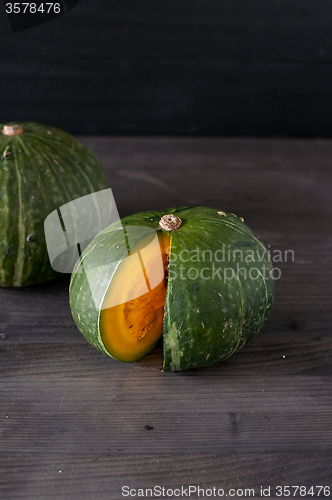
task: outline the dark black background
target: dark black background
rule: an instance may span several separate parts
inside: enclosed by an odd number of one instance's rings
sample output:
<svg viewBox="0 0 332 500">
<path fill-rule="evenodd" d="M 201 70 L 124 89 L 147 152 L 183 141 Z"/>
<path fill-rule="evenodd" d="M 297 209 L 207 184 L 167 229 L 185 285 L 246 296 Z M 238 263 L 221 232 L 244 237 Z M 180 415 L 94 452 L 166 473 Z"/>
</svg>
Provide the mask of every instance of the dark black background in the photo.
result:
<svg viewBox="0 0 332 500">
<path fill-rule="evenodd" d="M 20 31 L 33 28 L 46 22 L 49 22 L 63 15 L 77 5 L 80 0 L 60 0 L 51 2 L 47 2 L 44 0 L 35 0 L 28 2 L 16 2 L 12 0 L 4 0 L 5 9 L 9 19 L 13 33 L 16 33 Z"/>
<path fill-rule="evenodd" d="M 36 121 L 59 127 L 75 134 L 201 135 L 331 137 L 332 131 L 332 2 L 328 0 L 120 0 L 81 0 L 76 7 L 56 20 L 29 30 L 13 34 L 2 3 L 0 7 L 1 48 L 0 53 L 0 114 L 2 122 L 23 120 Z"/>
</svg>

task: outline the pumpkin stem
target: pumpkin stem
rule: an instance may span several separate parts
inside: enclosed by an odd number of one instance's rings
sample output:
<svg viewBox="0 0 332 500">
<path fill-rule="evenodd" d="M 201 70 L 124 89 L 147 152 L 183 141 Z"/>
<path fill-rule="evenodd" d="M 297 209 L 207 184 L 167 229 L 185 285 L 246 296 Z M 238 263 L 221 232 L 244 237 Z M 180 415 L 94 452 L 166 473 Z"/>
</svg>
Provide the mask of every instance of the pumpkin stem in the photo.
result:
<svg viewBox="0 0 332 500">
<path fill-rule="evenodd" d="M 19 125 L 4 125 L 2 132 L 3 135 L 12 136 L 19 135 L 23 133 L 23 130 L 21 126 Z"/>
<path fill-rule="evenodd" d="M 165 230 L 170 231 L 174 231 L 178 229 L 181 225 L 182 224 L 182 220 L 178 217 L 172 214 L 167 214 L 162 217 L 159 222 L 160 227 Z"/>
</svg>

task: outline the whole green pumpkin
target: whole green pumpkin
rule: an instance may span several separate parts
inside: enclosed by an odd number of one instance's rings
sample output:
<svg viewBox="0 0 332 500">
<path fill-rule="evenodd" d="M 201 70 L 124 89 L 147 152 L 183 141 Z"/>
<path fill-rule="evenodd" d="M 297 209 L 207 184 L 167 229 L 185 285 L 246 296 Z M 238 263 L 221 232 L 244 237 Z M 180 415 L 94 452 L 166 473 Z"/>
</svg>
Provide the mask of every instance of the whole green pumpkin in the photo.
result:
<svg viewBox="0 0 332 500">
<path fill-rule="evenodd" d="M 0 286 L 24 286 L 45 282 L 60 275 L 51 268 L 44 233 L 44 221 L 49 214 L 63 205 L 78 198 L 108 188 L 107 181 L 102 167 L 93 153 L 68 133 L 58 129 L 41 124 L 25 122 L 0 124 Z"/>
<path fill-rule="evenodd" d="M 142 212 L 125 218 L 107 227 L 93 239 L 76 264 L 70 283 L 70 303 L 73 317 L 79 329 L 89 342 L 104 353 L 124 362 L 136 361 L 150 351 L 163 336 L 164 371 L 174 371 L 207 366 L 217 363 L 231 356 L 252 339 L 259 331 L 269 315 L 273 302 L 275 287 L 271 260 L 266 248 L 242 219 L 230 213 L 207 207 L 181 207 L 158 211 Z"/>
</svg>

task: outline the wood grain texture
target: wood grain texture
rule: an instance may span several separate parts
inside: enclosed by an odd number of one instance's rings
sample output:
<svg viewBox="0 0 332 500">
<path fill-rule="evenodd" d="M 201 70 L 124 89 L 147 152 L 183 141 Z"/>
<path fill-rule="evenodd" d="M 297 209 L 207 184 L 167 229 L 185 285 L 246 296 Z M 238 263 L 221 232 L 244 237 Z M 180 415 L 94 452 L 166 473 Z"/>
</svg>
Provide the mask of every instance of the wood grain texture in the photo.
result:
<svg viewBox="0 0 332 500">
<path fill-rule="evenodd" d="M 0 497 L 6 499 L 121 499 L 121 486 L 148 488 L 158 484 L 170 488 L 192 485 L 208 488 L 254 488 L 257 497 L 261 486 L 331 484 L 332 456 L 332 419 L 331 244 L 331 172 L 332 141 L 142 138 L 89 138 L 82 139 L 97 154 L 105 168 L 121 217 L 140 210 L 188 204 L 213 206 L 242 215 L 248 224 L 273 251 L 280 250 L 283 261 L 274 263 L 281 271 L 272 313 L 264 328 L 250 344 L 227 361 L 206 369 L 167 374 L 161 373 L 162 345 L 137 363 L 123 364 L 101 354 L 88 344 L 75 327 L 68 304 L 69 275 L 50 283 L 22 289 L 0 289 Z M 294 250 L 293 254 L 285 261 L 285 250 Z"/>
<path fill-rule="evenodd" d="M 42 499 L 46 498 L 59 499 L 68 498 L 76 500 L 84 499 L 117 500 L 124 498 L 121 494 L 122 486 L 127 485 L 132 488 L 149 488 L 159 485 L 170 488 L 192 485 L 208 488 L 214 487 L 226 489 L 233 488 L 254 488 L 257 497 L 261 486 L 274 488 L 278 485 L 300 484 L 308 487 L 312 484 L 325 484 L 329 482 L 332 463 L 331 451 L 296 453 L 287 452 L 275 453 L 232 453 L 226 452 L 221 455 L 212 453 L 147 455 L 137 454 L 73 455 L 69 457 L 64 455 L 47 455 L 42 462 L 33 456 L 8 457 L 0 462 L 0 467 L 4 474 L 0 492 L 5 499 L 35 498 Z M 279 498 L 271 495 L 272 500 Z"/>
<path fill-rule="evenodd" d="M 77 134 L 150 134 L 280 136 L 332 136 L 332 102 L 330 89 L 332 80 L 332 33 L 330 24 L 332 5 L 328 0 L 281 0 L 276 2 L 236 0 L 229 2 L 214 0 L 170 0 L 164 4 L 150 0 L 126 0 L 119 2 L 112 0 L 80 0 L 79 4 L 69 13 L 50 23 L 13 35 L 4 11 L 0 17 L 0 30 L 2 37 L 0 77 L 1 112 L 3 121 L 19 120 L 36 121 L 56 126 Z"/>
</svg>

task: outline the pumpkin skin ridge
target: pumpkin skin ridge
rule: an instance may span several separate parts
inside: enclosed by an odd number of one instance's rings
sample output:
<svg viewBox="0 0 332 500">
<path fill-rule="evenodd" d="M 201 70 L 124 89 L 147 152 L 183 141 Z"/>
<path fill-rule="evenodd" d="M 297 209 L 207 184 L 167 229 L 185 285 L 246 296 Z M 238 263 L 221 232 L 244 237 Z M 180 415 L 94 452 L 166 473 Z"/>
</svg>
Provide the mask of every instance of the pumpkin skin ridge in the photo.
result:
<svg viewBox="0 0 332 500">
<path fill-rule="evenodd" d="M 42 137 L 42 141 L 46 144 L 46 146 L 49 151 L 50 155 L 57 153 L 61 159 L 62 156 L 64 162 L 78 169 L 86 181 L 87 193 L 95 192 L 94 187 L 90 180 L 82 169 L 80 165 L 70 156 L 66 155 L 64 150 L 62 148 L 58 151 L 54 151 L 55 147 L 52 148 L 50 144 L 49 144 Z M 63 180 L 62 176 L 57 174 L 54 168 L 54 165 L 52 165 L 53 170 L 58 179 L 57 182 L 59 184 L 61 183 L 63 191 L 65 192 L 67 191 L 67 187 Z M 77 178 L 73 180 L 76 181 L 77 186 L 77 190 L 81 190 L 83 186 L 83 182 L 79 182 Z M 66 197 L 67 195 L 69 199 L 71 195 L 67 192 Z M 31 136 L 35 136 L 35 134 L 30 134 Z M 44 156 L 46 156 L 44 152 Z"/>
<path fill-rule="evenodd" d="M 66 155 L 64 150 L 63 149 L 59 149 L 59 151 L 53 151 L 57 148 L 51 146 L 45 139 L 39 137 L 34 134 L 30 134 L 30 136 L 35 137 L 36 137 L 40 140 L 45 143 L 46 147 L 51 155 L 53 154 L 57 154 L 61 157 L 62 157 L 65 163 L 67 162 L 73 166 L 78 168 L 80 171 L 83 177 L 86 179 L 87 183 L 87 187 L 89 187 L 93 191 L 90 192 L 94 192 L 93 189 L 93 185 L 91 183 L 89 179 L 81 168 L 81 166 L 76 162 L 74 160 L 71 156 Z M 65 190 L 66 186 L 62 179 L 62 175 L 58 176 L 57 176 L 60 180 L 64 190 Z M 77 189 L 81 189 L 82 188 L 82 184 L 77 181 L 77 179 L 73 179 L 76 181 L 77 185 Z M 54 173 L 56 174 L 56 172 L 54 169 Z M 54 168 L 53 164 L 52 167 Z M 18 138 L 20 137 L 19 135 Z"/>
<path fill-rule="evenodd" d="M 18 253 L 14 272 L 13 285 L 18 287 L 22 279 L 24 267 L 24 258 L 23 260 L 25 245 L 25 221 L 23 212 L 22 201 L 22 179 L 17 160 L 17 154 L 16 149 L 14 144 L 14 160 L 16 173 L 17 177 L 18 195 L 18 211 L 17 217 L 18 239 Z"/>
<path fill-rule="evenodd" d="M 49 203 L 48 197 L 45 196 L 43 187 L 41 184 L 40 177 L 37 171 L 34 161 L 29 163 L 29 169 L 32 169 L 34 173 L 34 178 L 38 185 L 38 190 L 42 197 L 45 207 L 47 207 Z M 15 137 L 15 140 L 21 144 L 22 148 L 24 148 L 25 152 L 29 157 L 31 154 L 27 148 L 27 146 L 21 139 L 20 135 Z M 63 191 L 65 191 L 65 185 L 62 180 L 62 176 L 57 176 L 59 179 L 57 179 L 57 184 L 62 184 Z M 35 224 L 31 227 L 30 233 L 35 234 L 37 228 Z M 26 279 L 28 279 L 30 274 L 32 273 L 32 269 L 30 269 L 30 272 L 26 275 Z M 42 275 L 45 268 L 45 263 L 40 271 Z M 42 151 L 42 157 L 43 155 L 48 162 L 47 156 Z M 25 165 L 23 165 L 21 173 L 24 174 L 24 170 Z M 28 262 L 25 260 L 25 269 L 27 266 Z M 34 136 L 35 134 L 29 133 L 29 136 Z M 26 242 L 25 241 L 24 250 L 26 246 Z M 71 196 L 67 193 L 68 198 Z M 16 149 L 15 145 L 12 146 L 17 150 Z M 53 169 L 53 164 L 52 167 Z M 22 285 L 17 285 L 20 286 Z M 59 180 L 60 179 L 60 183 Z"/>
<path fill-rule="evenodd" d="M 0 269 L 0 286 L 6 287 L 15 286 L 27 286 L 47 282 L 62 275 L 58 272 L 53 270 L 50 264 L 44 234 L 44 220 L 54 210 L 67 203 L 93 192 L 97 192 L 108 188 L 106 177 L 101 164 L 93 153 L 70 134 L 54 127 L 31 122 L 14 122 L 23 128 L 23 134 L 10 136 L 0 133 Z M 19 213 L 17 205 L 17 189 L 18 179 L 14 179 L 15 165 L 15 155 L 19 174 L 22 180 L 21 193 L 22 214 L 21 221 L 21 240 L 18 244 L 17 218 Z M 20 274 L 18 267 L 15 276 L 14 267 L 20 258 L 23 266 Z"/>
<path fill-rule="evenodd" d="M 172 279 L 168 279 L 164 313 L 164 329 L 163 333 L 164 347 L 164 356 L 163 371 L 178 371 L 207 366 L 218 363 L 230 357 L 254 337 L 266 322 L 272 306 L 275 286 L 274 280 L 269 277 L 268 285 L 261 272 L 260 286 L 253 289 L 257 296 L 254 301 L 247 300 L 246 308 L 241 298 L 241 310 L 235 314 L 228 312 L 228 316 L 232 320 L 232 315 L 236 318 L 235 323 L 231 325 L 236 327 L 233 334 L 228 324 L 220 324 L 222 328 L 216 327 L 217 331 L 209 334 L 213 341 L 213 336 L 221 337 L 224 332 L 229 338 L 225 349 L 218 348 L 221 353 L 211 354 L 214 349 L 208 348 L 209 352 L 194 356 L 194 362 L 186 352 L 192 341 L 192 337 L 196 335 L 202 344 L 205 332 L 199 331 L 186 333 L 184 326 L 184 321 L 180 324 L 172 321 L 174 305 L 171 300 L 176 284 Z M 120 221 L 123 225 L 142 226 L 149 227 L 157 232 L 162 230 L 157 225 L 157 220 L 166 214 L 175 212 L 184 220 L 182 225 L 176 232 L 170 232 L 170 245 L 171 249 L 169 267 L 171 273 L 172 267 L 172 255 L 174 255 L 174 245 L 176 241 L 181 239 L 181 234 L 189 229 L 191 216 L 196 215 L 199 221 L 205 215 L 213 215 L 212 222 L 216 219 L 217 228 L 220 223 L 226 229 L 237 234 L 236 242 L 250 242 L 266 252 L 265 246 L 255 235 L 249 227 L 232 214 L 225 212 L 225 216 L 216 216 L 217 210 L 207 207 L 185 207 L 186 214 L 181 217 L 181 211 L 178 207 L 165 210 L 146 211 L 126 217 Z M 73 317 L 84 336 L 100 350 L 109 356 L 114 357 L 106 350 L 104 345 L 96 345 L 96 335 L 93 340 L 77 322 L 74 316 L 74 312 Z M 173 336 L 178 345 L 174 350 L 174 356 L 170 361 L 167 342 Z M 72 300 L 71 304 L 72 310 L 78 307 L 74 289 L 72 287 Z M 248 282 L 245 289 L 241 286 L 241 295 L 248 296 Z M 246 317 L 255 306 L 257 310 L 253 318 Z M 232 224 L 225 224 L 225 218 L 232 220 Z M 264 253 L 264 259 L 256 264 L 267 263 Z M 99 310 L 97 329 L 99 331 L 100 314 Z M 175 310 L 175 316 L 181 317 L 180 313 Z M 220 295 L 217 290 L 214 290 L 216 297 Z M 98 341 L 102 343 L 101 337 L 97 335 Z M 182 352 L 184 351 L 186 360 L 184 360 Z M 72 277 L 71 285 L 76 278 Z M 206 245 L 203 235 L 201 239 Z M 93 241 L 98 239 L 100 232 Z M 89 253 L 93 254 L 92 246 Z M 211 217 L 206 219 L 211 223 Z M 107 228 L 101 232 L 107 233 Z M 256 304 L 261 302 L 260 306 L 256 307 Z M 228 317 L 223 318 L 224 323 Z M 182 309 L 181 314 L 185 316 Z M 205 316 L 210 314 L 205 312 Z M 178 295 L 182 294 L 181 290 Z"/>
</svg>

